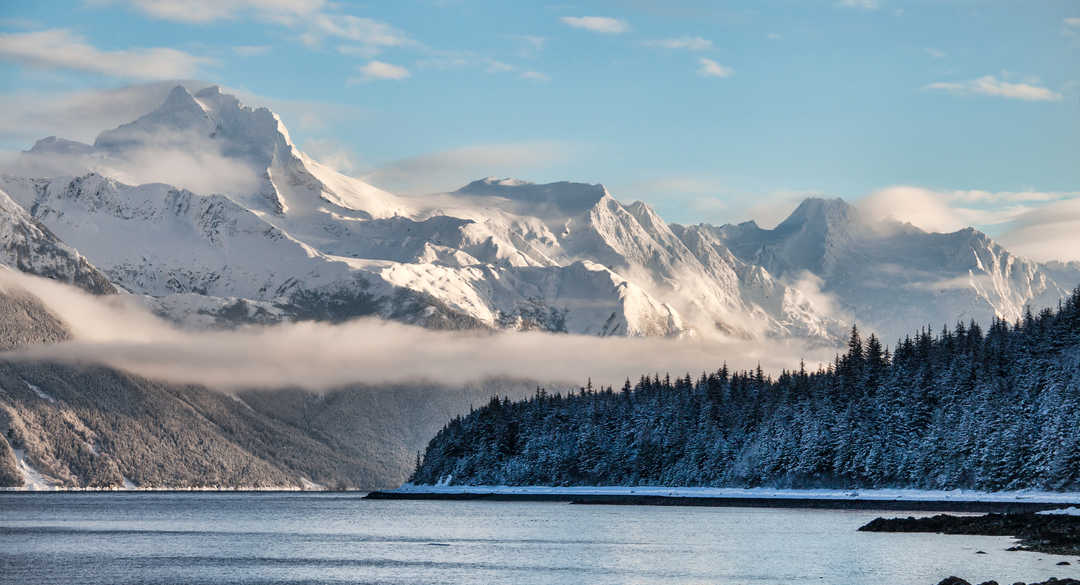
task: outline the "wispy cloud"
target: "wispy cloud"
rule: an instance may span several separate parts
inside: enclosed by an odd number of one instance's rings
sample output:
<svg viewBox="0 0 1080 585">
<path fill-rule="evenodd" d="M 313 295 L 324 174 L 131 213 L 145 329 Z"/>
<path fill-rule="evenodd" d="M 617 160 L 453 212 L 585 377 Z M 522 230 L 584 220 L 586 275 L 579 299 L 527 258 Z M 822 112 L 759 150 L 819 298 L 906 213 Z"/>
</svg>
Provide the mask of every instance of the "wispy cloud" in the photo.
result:
<svg viewBox="0 0 1080 585">
<path fill-rule="evenodd" d="M 126 4 L 150 17 L 163 20 L 192 23 L 204 23 L 233 18 L 246 14 L 252 14 L 262 18 L 283 21 L 289 21 L 310 15 L 326 7 L 329 3 L 324 0 L 87 0 L 90 5 Z"/>
<path fill-rule="evenodd" d="M 618 34 L 627 32 L 631 29 L 626 21 L 617 18 L 597 16 L 584 16 L 580 17 L 566 16 L 561 18 L 562 22 L 572 27 L 587 30 L 594 32 L 608 34 Z"/>
<path fill-rule="evenodd" d="M 1065 25 L 1071 27 L 1080 28 L 1080 17 L 1068 17 L 1064 19 Z"/>
<path fill-rule="evenodd" d="M 245 57 L 261 56 L 269 53 L 272 48 L 268 45 L 245 45 L 243 46 L 235 46 L 231 49 L 235 55 Z"/>
<path fill-rule="evenodd" d="M 711 77 L 726 78 L 732 76 L 735 72 L 733 68 L 720 64 L 712 59 L 704 58 L 699 58 L 699 65 L 698 74 L 704 77 Z"/>
<path fill-rule="evenodd" d="M 317 13 L 304 20 L 309 29 L 300 38 L 310 46 L 318 45 L 326 36 L 357 43 L 370 48 L 399 47 L 417 44 L 406 33 L 386 23 L 369 18 L 343 14 Z"/>
<path fill-rule="evenodd" d="M 397 47 L 417 44 L 406 33 L 386 23 L 369 18 L 352 15 L 341 11 L 342 5 L 325 0 L 86 0 L 91 5 L 125 4 L 146 15 L 156 19 L 196 24 L 201 24 L 230 19 L 250 18 L 300 30 L 299 40 L 310 46 L 319 46 L 325 38 L 333 38 L 360 44 L 368 48 L 366 57 L 370 58 L 383 47 Z"/>
<path fill-rule="evenodd" d="M 502 176 L 512 176 L 532 172 L 566 160 L 578 149 L 574 145 L 561 142 L 539 141 L 525 141 L 521 142 L 472 145 L 411 157 L 388 163 L 364 175 L 365 180 L 378 186 L 397 192 L 421 194 L 455 189 L 479 177 L 495 175 Z"/>
<path fill-rule="evenodd" d="M 873 217 L 910 223 L 926 231 L 946 233 L 973 226 L 984 228 L 1005 225 L 1037 209 L 1053 203 L 1080 197 L 1080 192 L 1008 191 L 995 192 L 983 190 L 937 190 L 914 186 L 899 185 L 877 190 L 857 202 L 859 208 Z"/>
<path fill-rule="evenodd" d="M 520 79 L 535 81 L 550 81 L 550 76 L 542 72 L 524 68 L 518 65 L 478 54 L 471 51 L 430 51 L 428 56 L 416 62 L 417 68 L 443 70 L 466 69 L 478 69 L 490 74 L 512 74 Z"/>
<path fill-rule="evenodd" d="M 90 143 L 101 130 L 118 126 L 152 110 L 162 103 L 176 82 L 154 82 L 126 87 L 102 90 L 85 90 L 57 93 L 48 93 L 25 91 L 0 95 L 0 139 L 11 142 L 33 141 L 44 136 L 55 135 Z M 196 82 L 182 82 L 192 92 L 209 85 Z"/>
<path fill-rule="evenodd" d="M 935 59 L 941 59 L 947 56 L 947 53 L 941 50 L 934 48 L 929 47 L 924 49 L 924 52 L 931 57 Z"/>
<path fill-rule="evenodd" d="M 541 72 L 529 70 L 521 72 L 519 76 L 522 79 L 541 82 L 547 82 L 551 80 L 550 76 Z"/>
<path fill-rule="evenodd" d="M 956 82 L 937 82 L 926 85 L 923 89 L 944 91 L 958 95 L 981 95 L 1028 101 L 1060 101 L 1063 95 L 1047 88 L 1028 83 L 1014 83 L 1001 80 L 991 74 L 973 80 Z"/>
<path fill-rule="evenodd" d="M 350 83 L 364 82 L 378 80 L 401 80 L 410 77 L 410 73 L 406 68 L 377 60 L 372 60 L 366 64 L 357 68 L 359 76 L 349 78 Z"/>
<path fill-rule="evenodd" d="M 997 239 L 1015 253 L 1040 261 L 1080 261 L 1080 193 L 1075 198 L 1052 203 L 1043 207 L 1031 210 L 1017 217 Z"/>
<path fill-rule="evenodd" d="M 507 35 L 508 38 L 515 40 L 519 43 L 520 47 L 516 54 L 520 57 L 529 58 L 534 57 L 545 48 L 547 41 L 546 37 L 535 35 Z"/>
<path fill-rule="evenodd" d="M 711 49 L 713 45 L 712 41 L 700 37 L 682 36 L 679 37 L 646 41 L 644 45 L 669 49 L 683 49 L 693 51 L 699 51 Z"/>
<path fill-rule="evenodd" d="M 880 2 L 877 0 L 838 0 L 836 3 L 837 6 L 848 8 L 852 8 L 866 10 L 877 10 L 880 6 Z"/>
<path fill-rule="evenodd" d="M 17 62 L 33 67 L 90 72 L 119 78 L 134 79 L 172 79 L 194 77 L 203 67 L 216 63 L 212 59 L 196 56 L 171 48 L 143 48 L 115 51 L 105 51 L 93 46 L 80 36 L 66 29 L 50 29 L 36 32 L 0 34 L 0 59 Z"/>
</svg>

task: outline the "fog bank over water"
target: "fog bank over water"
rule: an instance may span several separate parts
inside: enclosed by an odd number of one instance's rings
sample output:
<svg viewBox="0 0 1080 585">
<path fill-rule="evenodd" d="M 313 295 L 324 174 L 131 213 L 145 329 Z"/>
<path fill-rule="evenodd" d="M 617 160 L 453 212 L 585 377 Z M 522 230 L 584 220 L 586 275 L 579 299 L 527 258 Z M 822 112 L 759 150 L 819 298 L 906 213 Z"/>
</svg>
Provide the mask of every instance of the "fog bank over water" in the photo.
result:
<svg viewBox="0 0 1080 585">
<path fill-rule="evenodd" d="M 324 390 L 355 383 L 375 384 L 427 380 L 449 385 L 496 377 L 558 381 L 583 385 L 590 377 L 595 384 L 620 385 L 625 378 L 635 379 L 643 373 L 697 374 L 719 368 L 723 363 L 739 369 L 761 366 L 768 372 L 797 368 L 801 358 L 810 366 L 832 358 L 833 349 L 810 347 L 795 341 L 726 339 L 611 338 L 538 332 L 436 331 L 373 318 L 358 319 L 341 324 L 305 322 L 209 331 L 185 330 L 152 314 L 132 296 L 94 296 L 55 281 L 0 270 L 0 288 L 22 288 L 34 295 L 70 328 L 72 340 L 52 345 L 35 346 L 7 355 L 7 359 L 42 360 L 106 365 L 148 377 L 176 383 L 195 383 L 223 389 L 300 387 L 312 390 Z"/>
</svg>

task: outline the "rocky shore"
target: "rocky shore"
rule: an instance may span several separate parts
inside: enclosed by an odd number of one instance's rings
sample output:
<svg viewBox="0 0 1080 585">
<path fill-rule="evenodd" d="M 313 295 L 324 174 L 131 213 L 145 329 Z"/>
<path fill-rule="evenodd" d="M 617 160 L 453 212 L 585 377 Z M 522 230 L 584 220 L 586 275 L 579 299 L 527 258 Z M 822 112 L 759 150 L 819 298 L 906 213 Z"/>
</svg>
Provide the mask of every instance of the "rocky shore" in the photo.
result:
<svg viewBox="0 0 1080 585">
<path fill-rule="evenodd" d="M 1011 585 L 1080 585 L 1080 580 L 1068 578 L 1060 580 L 1055 577 L 1043 582 L 1026 584 L 1022 582 L 1018 582 Z M 965 580 L 957 577 L 949 577 L 939 582 L 939 585 L 975 585 Z M 977 585 L 1000 585 L 995 581 L 986 581 Z"/>
<path fill-rule="evenodd" d="M 983 516 L 955 516 L 943 514 L 921 518 L 878 518 L 858 529 L 869 532 L 920 532 L 965 535 L 1010 536 L 1017 538 L 1021 542 L 1009 550 L 1024 550 L 1063 555 L 1080 555 L 1080 516 L 1027 513 L 1016 513 L 996 514 L 991 513 Z"/>
</svg>

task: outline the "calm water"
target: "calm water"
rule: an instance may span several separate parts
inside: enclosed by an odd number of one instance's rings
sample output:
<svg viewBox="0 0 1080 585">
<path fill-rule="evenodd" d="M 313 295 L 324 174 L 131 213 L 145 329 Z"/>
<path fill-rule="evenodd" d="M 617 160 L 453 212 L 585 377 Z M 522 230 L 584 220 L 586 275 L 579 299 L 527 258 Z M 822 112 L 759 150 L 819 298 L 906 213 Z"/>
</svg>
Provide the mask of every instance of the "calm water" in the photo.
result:
<svg viewBox="0 0 1080 585">
<path fill-rule="evenodd" d="M 1007 551 L 1009 538 L 859 533 L 856 528 L 879 514 L 873 512 L 772 509 L 582 506 L 551 503 L 486 503 L 362 500 L 359 496 L 324 494 L 0 494 L 0 582 L 26 584 L 78 583 L 85 584 L 361 583 L 398 584 L 729 584 L 932 585 L 953 573 L 975 582 L 994 578 L 1003 583 L 1077 575 L 1080 565 L 1057 567 L 1063 557 Z"/>
</svg>

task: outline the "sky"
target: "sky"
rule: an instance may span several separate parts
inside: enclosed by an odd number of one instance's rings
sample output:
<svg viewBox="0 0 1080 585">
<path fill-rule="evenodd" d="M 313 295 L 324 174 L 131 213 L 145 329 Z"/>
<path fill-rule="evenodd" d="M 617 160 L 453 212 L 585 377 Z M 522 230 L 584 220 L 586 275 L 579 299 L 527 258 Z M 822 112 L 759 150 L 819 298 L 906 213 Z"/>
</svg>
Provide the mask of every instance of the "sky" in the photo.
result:
<svg viewBox="0 0 1080 585">
<path fill-rule="evenodd" d="M 806 194 L 843 197 L 929 229 L 946 231 L 972 224 L 1040 259 L 1054 258 L 1063 245 L 1080 248 L 1080 80 L 1080 0 L 1015 1 L 1011 0 L 761 0 L 749 2 L 624 0 L 566 3 L 441 0 L 362 2 L 319 0 L 0 0 L 0 149 L 20 150 L 49 133 L 90 142 L 98 131 L 135 118 L 154 106 L 130 97 L 184 79 L 220 84 L 253 105 L 267 105 L 281 115 L 301 150 L 390 191 L 409 194 L 453 190 L 480 176 L 513 176 L 537 182 L 568 180 L 604 184 L 619 200 L 647 200 L 668 221 L 721 223 L 756 219 L 765 226 L 777 222 Z M 1051 221 L 1057 237 L 1033 243 Z"/>
</svg>

